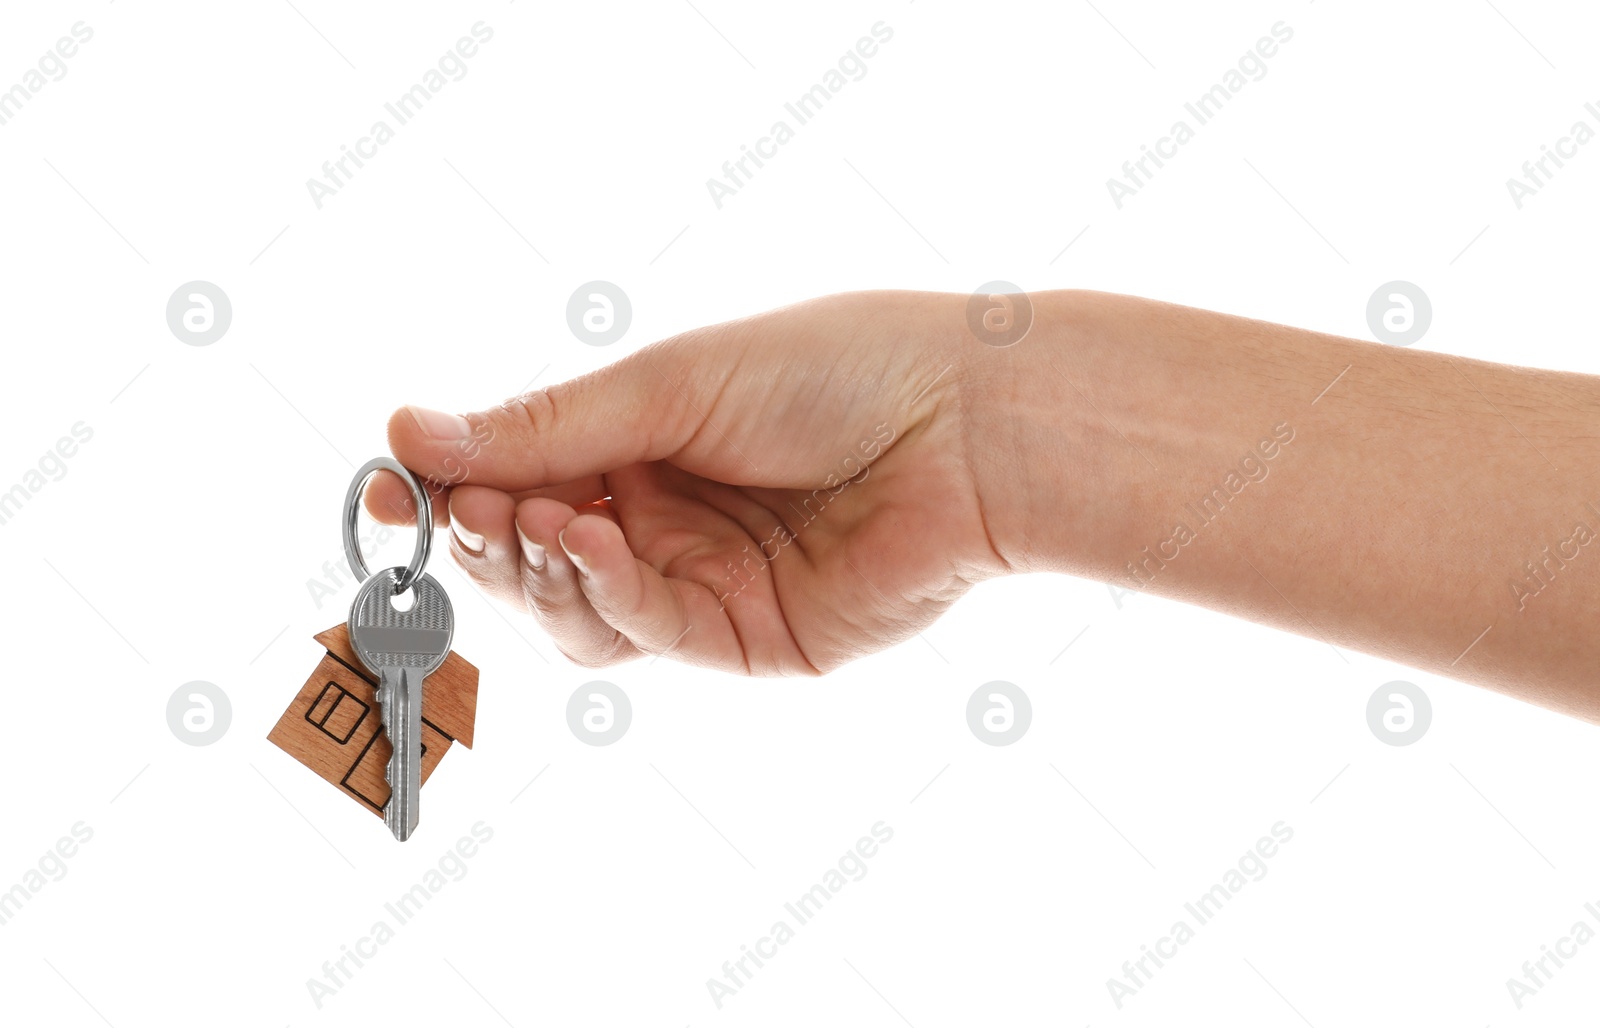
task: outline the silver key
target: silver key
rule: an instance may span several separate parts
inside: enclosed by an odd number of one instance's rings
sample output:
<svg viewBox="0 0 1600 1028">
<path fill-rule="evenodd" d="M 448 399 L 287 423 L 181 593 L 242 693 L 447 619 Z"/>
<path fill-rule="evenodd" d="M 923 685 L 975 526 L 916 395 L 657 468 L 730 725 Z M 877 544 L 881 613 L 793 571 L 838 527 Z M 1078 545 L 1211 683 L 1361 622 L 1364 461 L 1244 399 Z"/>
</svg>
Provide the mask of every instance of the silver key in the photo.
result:
<svg viewBox="0 0 1600 1028">
<path fill-rule="evenodd" d="M 385 773 L 392 791 L 384 813 L 386 823 L 397 840 L 406 841 L 419 823 L 422 697 L 424 679 L 442 664 L 449 652 L 453 634 L 453 609 L 445 592 L 431 576 L 422 573 L 412 588 L 414 602 L 406 612 L 393 608 L 394 587 L 404 569 L 396 567 L 377 572 L 362 585 L 352 605 L 349 624 L 350 646 L 379 681 L 377 692 L 382 723 L 394 750 Z"/>
</svg>

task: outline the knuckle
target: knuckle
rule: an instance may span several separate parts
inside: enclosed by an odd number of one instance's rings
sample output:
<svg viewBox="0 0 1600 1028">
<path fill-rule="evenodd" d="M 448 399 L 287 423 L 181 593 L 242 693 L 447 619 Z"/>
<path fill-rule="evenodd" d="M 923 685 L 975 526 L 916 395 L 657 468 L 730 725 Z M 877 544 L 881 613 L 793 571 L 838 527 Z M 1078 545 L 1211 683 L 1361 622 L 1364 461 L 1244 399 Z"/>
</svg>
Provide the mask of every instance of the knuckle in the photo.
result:
<svg viewBox="0 0 1600 1028">
<path fill-rule="evenodd" d="M 541 387 L 515 397 L 500 405 L 502 410 L 519 421 L 531 435 L 537 438 L 548 435 L 554 426 L 556 418 L 556 401 L 550 388 Z"/>
<path fill-rule="evenodd" d="M 545 464 L 539 442 L 554 438 L 558 422 L 558 402 L 554 394 L 564 387 L 560 385 L 534 389 L 505 401 L 496 409 L 485 436 L 479 439 L 480 447 L 493 443 L 497 429 L 504 429 L 519 452 L 519 456 L 532 464 L 536 472 L 535 477 L 543 479 Z"/>
</svg>

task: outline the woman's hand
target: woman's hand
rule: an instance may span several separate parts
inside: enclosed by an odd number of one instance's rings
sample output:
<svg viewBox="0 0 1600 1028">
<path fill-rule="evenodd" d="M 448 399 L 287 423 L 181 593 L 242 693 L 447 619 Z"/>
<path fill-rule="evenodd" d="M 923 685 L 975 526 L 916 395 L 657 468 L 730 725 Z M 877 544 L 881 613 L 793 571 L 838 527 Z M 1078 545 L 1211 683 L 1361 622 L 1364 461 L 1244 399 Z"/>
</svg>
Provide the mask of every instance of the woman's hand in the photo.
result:
<svg viewBox="0 0 1600 1028">
<path fill-rule="evenodd" d="M 540 389 L 465 418 L 407 407 L 388 422 L 395 457 L 439 487 L 436 504 L 452 524 L 452 556 L 478 583 L 505 602 L 533 614 L 571 660 L 595 668 L 652 653 L 727 671 L 760 675 L 817 674 L 902 640 L 934 620 L 974 582 L 1006 570 L 987 535 L 972 462 L 983 447 L 964 412 L 974 401 L 969 365 L 978 344 L 966 330 L 965 296 L 878 292 L 824 298 L 670 338 L 583 378 Z M 368 490 L 368 510 L 390 524 L 412 521 L 407 490 L 387 473 Z"/>
</svg>

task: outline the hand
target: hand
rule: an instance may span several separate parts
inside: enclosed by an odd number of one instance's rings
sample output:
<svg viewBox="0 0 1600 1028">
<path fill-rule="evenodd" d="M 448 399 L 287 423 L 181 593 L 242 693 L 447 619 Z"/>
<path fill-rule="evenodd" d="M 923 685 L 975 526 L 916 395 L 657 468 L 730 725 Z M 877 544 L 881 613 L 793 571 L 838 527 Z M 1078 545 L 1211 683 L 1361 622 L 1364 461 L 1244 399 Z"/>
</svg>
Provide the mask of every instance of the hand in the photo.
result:
<svg viewBox="0 0 1600 1028">
<path fill-rule="evenodd" d="M 389 441 L 397 460 L 439 486 L 435 509 L 452 525 L 451 555 L 487 592 L 534 615 L 570 660 L 593 668 L 656 653 L 701 666 L 754 675 L 818 674 L 908 637 L 936 618 L 975 582 L 1006 569 L 987 537 L 972 462 L 975 446 L 963 410 L 972 402 L 964 296 L 876 292 L 830 296 L 658 342 L 594 374 L 532 392 L 465 418 L 407 407 L 390 417 Z M 383 474 L 367 492 L 368 510 L 390 524 L 412 521 L 409 493 L 394 475 Z"/>
</svg>

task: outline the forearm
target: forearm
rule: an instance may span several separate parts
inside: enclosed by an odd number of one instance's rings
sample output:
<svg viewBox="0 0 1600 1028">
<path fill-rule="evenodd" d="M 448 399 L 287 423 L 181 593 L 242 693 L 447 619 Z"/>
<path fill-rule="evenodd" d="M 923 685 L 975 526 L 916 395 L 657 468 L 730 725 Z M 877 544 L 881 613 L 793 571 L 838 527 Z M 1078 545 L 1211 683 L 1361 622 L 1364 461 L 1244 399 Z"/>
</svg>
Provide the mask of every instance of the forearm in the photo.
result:
<svg viewBox="0 0 1600 1028">
<path fill-rule="evenodd" d="M 1019 345 L 980 356 L 977 376 L 994 398 L 973 404 L 974 433 L 1020 455 L 1023 465 L 979 472 L 986 518 L 1000 556 L 1019 570 L 1059 570 L 1183 600 L 1502 691 L 1600 722 L 1600 636 L 1589 625 L 1600 604 L 1600 449 L 1600 378 L 1525 369 L 1372 344 L 1137 299 L 1077 291 L 1035 296 L 1036 327 Z"/>
</svg>

